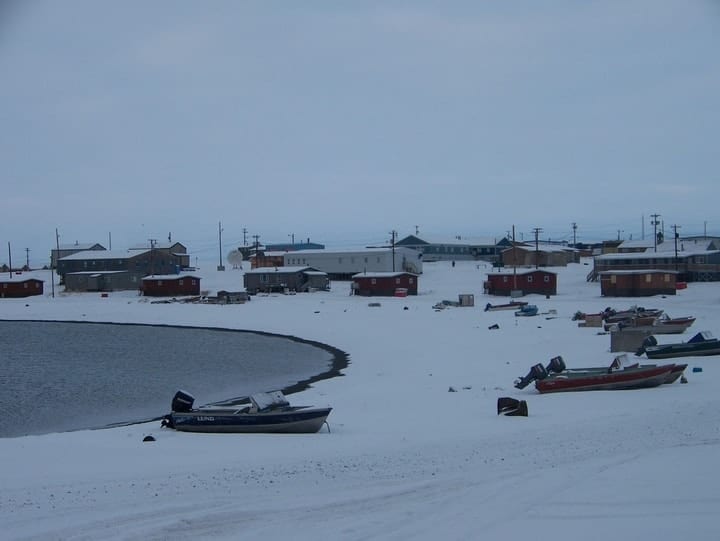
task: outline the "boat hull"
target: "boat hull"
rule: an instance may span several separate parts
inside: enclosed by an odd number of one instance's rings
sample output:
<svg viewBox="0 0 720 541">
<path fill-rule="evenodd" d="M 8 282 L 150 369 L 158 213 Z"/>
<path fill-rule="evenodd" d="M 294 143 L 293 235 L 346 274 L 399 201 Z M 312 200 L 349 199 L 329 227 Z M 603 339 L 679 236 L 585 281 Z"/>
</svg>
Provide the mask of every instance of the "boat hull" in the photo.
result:
<svg viewBox="0 0 720 541">
<path fill-rule="evenodd" d="M 564 372 L 536 381 L 535 386 L 540 393 L 584 391 L 597 390 L 623 390 L 655 387 L 663 384 L 670 378 L 675 365 L 669 364 L 660 366 L 633 368 L 608 372 L 607 370 L 603 373 L 586 371 Z"/>
<path fill-rule="evenodd" d="M 677 345 L 673 344 L 657 346 L 649 346 L 645 348 L 645 354 L 650 359 L 660 359 L 695 356 L 705 356 L 720 355 L 720 343 L 701 347 L 687 347 L 687 344 Z"/>
<path fill-rule="evenodd" d="M 173 412 L 168 417 L 168 425 L 179 431 L 213 433 L 316 433 L 321 429 L 332 409 L 333 408 L 301 408 L 266 412 L 250 413 L 238 413 L 232 410 L 195 410 L 188 412 Z"/>
</svg>

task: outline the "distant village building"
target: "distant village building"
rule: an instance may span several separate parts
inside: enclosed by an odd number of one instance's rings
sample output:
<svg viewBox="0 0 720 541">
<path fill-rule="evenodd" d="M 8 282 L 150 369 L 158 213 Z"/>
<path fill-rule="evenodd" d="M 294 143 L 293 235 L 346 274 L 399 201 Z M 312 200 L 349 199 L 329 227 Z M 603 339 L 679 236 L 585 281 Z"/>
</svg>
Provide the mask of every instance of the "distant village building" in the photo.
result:
<svg viewBox="0 0 720 541">
<path fill-rule="evenodd" d="M 502 272 L 492 273 L 488 273 L 487 281 L 484 284 L 485 293 L 490 295 L 507 296 L 521 296 L 529 294 L 557 295 L 557 277 L 556 273 L 541 269 L 527 270 L 522 270 L 518 269 L 512 270 L 509 269 Z"/>
<path fill-rule="evenodd" d="M 673 271 L 661 270 L 617 270 L 600 272 L 601 295 L 616 297 L 638 297 L 658 295 L 675 295 L 677 287 L 677 273 Z"/>
<path fill-rule="evenodd" d="M 588 276 L 588 280 L 597 280 L 601 274 L 608 271 L 623 270 L 649 270 L 672 271 L 677 273 L 677 281 L 688 282 L 720 281 L 720 240 L 712 238 L 702 239 L 692 238 L 667 241 L 642 252 L 630 252 L 605 254 L 594 257 L 592 271 Z"/>
<path fill-rule="evenodd" d="M 67 291 L 107 291 L 127 289 L 139 289 L 144 276 L 155 274 L 178 274 L 183 268 L 188 256 L 170 249 L 137 249 L 104 251 L 88 251 L 78 252 L 59 259 L 57 263 L 57 271 Z"/>
<path fill-rule="evenodd" d="M 258 251 L 250 256 L 249 260 L 252 268 L 284 266 L 284 256 L 289 252 L 285 251 Z"/>
<path fill-rule="evenodd" d="M 579 262 L 580 256 L 580 252 L 573 248 L 567 246 L 543 243 L 533 244 L 520 243 L 503 250 L 501 256 L 503 266 L 507 267 L 512 266 L 519 266 L 523 267 L 538 266 L 544 267 L 551 266 L 567 266 L 568 263 Z"/>
<path fill-rule="evenodd" d="M 83 271 L 66 273 L 63 277 L 63 283 L 66 291 L 71 292 L 107 292 L 123 290 L 130 290 L 139 289 L 142 276 L 138 273 L 131 272 L 123 270 L 115 271 Z"/>
<path fill-rule="evenodd" d="M 190 267 L 190 257 L 187 252 L 187 248 L 180 242 L 175 242 L 159 243 L 155 242 L 144 245 L 137 245 L 130 248 L 129 251 L 143 251 L 152 250 L 158 257 L 165 256 L 173 258 L 180 270 Z"/>
<path fill-rule="evenodd" d="M 77 241 L 73 244 L 60 244 L 59 247 L 51 250 L 51 268 L 57 268 L 57 261 L 61 258 L 83 251 L 92 251 L 107 250 L 104 246 L 98 243 L 78 243 Z"/>
<path fill-rule="evenodd" d="M 200 277 L 189 274 L 182 274 L 180 275 L 173 274 L 169 275 L 153 275 L 147 276 L 142 279 L 142 291 L 144 296 L 187 296 L 200 294 Z"/>
<path fill-rule="evenodd" d="M 352 287 L 351 291 L 356 295 L 367 296 L 396 296 L 417 295 L 418 291 L 418 274 L 403 272 L 369 272 L 356 274 L 352 278 Z"/>
<path fill-rule="evenodd" d="M 425 262 L 431 262 L 445 260 L 482 260 L 496 264 L 500 259 L 500 253 L 504 249 L 513 245 L 506 237 L 464 237 L 459 235 L 450 237 L 409 235 L 396 242 L 395 247 L 399 246 L 414 249 L 421 253 Z"/>
<path fill-rule="evenodd" d="M 12 277 L 8 276 L 0 278 L 0 298 L 22 298 L 39 295 L 43 295 L 43 281 L 35 278 L 28 277 L 21 275 L 13 275 Z"/>
<path fill-rule="evenodd" d="M 294 252 L 289 252 L 284 255 L 284 266 L 308 265 L 328 274 L 331 279 L 338 280 L 350 280 L 356 274 L 363 272 L 409 272 L 415 274 L 422 274 L 422 254 L 413 249 L 395 246 L 397 247 L 369 248 L 354 250 L 309 250 Z"/>
<path fill-rule="evenodd" d="M 282 267 L 265 267 L 253 269 L 245 272 L 243 278 L 246 291 L 250 294 L 276 292 L 304 292 L 329 289 L 330 283 L 327 273 L 320 271 L 315 268 L 307 266 L 284 266 Z"/>
</svg>

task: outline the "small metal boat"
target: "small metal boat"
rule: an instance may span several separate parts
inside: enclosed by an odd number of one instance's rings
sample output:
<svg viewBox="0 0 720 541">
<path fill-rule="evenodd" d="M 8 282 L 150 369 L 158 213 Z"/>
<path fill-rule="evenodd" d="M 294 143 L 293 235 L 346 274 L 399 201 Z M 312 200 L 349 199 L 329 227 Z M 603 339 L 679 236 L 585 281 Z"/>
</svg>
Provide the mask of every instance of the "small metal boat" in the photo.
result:
<svg viewBox="0 0 720 541">
<path fill-rule="evenodd" d="M 208 406 L 193 409 L 194 397 L 183 391 L 178 391 L 172 400 L 172 412 L 163 418 L 162 425 L 180 431 L 214 433 L 316 433 L 322 427 L 331 411 L 331 407 L 319 408 L 303 406 L 291 406 L 281 391 L 276 391 L 254 394 L 249 397 L 248 403 L 235 406 Z"/>
<path fill-rule="evenodd" d="M 659 344 L 654 336 L 648 336 L 636 353 L 638 357 L 644 353 L 649 359 L 658 359 L 691 356 L 707 356 L 720 354 L 720 341 L 716 338 L 708 331 L 703 331 L 698 333 L 689 340 L 685 342 L 663 344 Z"/>
<path fill-rule="evenodd" d="M 486 304 L 485 311 L 487 311 L 512 310 L 510 309 L 517 310 L 529 304 L 525 301 L 510 301 L 512 302 L 502 304 L 498 304 L 494 305 L 490 303 Z"/>
</svg>

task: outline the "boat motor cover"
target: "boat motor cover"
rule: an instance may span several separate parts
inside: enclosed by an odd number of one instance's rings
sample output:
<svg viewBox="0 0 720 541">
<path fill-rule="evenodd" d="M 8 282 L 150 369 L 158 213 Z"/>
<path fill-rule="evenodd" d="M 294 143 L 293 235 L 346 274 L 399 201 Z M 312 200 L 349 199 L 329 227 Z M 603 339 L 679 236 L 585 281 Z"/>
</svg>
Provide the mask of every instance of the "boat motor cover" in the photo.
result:
<svg viewBox="0 0 720 541">
<path fill-rule="evenodd" d="M 289 403 L 281 391 L 272 391 L 270 392 L 257 393 L 250 396 L 250 399 L 257 411 L 266 411 L 275 408 L 279 408 L 289 406 Z"/>
<path fill-rule="evenodd" d="M 188 393 L 181 390 L 179 390 L 175 395 L 172 401 L 171 409 L 175 412 L 187 412 L 191 411 L 194 401 L 194 397 Z"/>
</svg>

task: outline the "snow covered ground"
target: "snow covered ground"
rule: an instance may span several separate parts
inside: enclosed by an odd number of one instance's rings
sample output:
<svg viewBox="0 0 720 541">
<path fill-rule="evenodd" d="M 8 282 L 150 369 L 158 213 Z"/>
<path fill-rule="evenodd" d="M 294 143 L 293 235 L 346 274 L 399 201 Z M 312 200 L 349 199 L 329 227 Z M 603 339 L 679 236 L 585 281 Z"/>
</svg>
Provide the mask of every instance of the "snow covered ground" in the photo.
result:
<svg viewBox="0 0 720 541">
<path fill-rule="evenodd" d="M 308 435 L 204 435 L 173 432 L 154 422 L 115 429 L 0 439 L 0 539 L 19 539 L 524 539 L 719 539 L 720 529 L 714 515 L 720 505 L 716 466 L 720 450 L 720 397 L 714 377 L 720 374 L 720 358 L 688 358 L 687 382 L 644 390 L 539 395 L 532 386 L 518 392 L 512 382 L 533 364 L 561 354 L 569 367 L 610 364 L 610 337 L 595 328 L 580 328 L 570 319 L 577 310 L 590 312 L 639 304 L 664 310 L 672 316 L 696 315 L 695 325 L 681 339 L 703 329 L 720 335 L 720 287 L 715 283 L 694 283 L 674 296 L 639 299 L 601 298 L 598 284 L 585 282 L 588 265 L 576 264 L 558 270 L 558 296 L 525 298 L 545 312 L 537 317 L 515 318 L 512 311 L 484 312 L 485 303 L 503 301 L 481 294 L 488 267 L 471 262 L 425 264 L 418 297 L 369 299 L 349 296 L 349 283 L 334 282 L 332 292 L 258 297 L 243 305 L 152 304 L 132 293 L 50 295 L 48 282 L 45 297 L 0 301 L 0 319 L 58 319 L 198 325 L 269 331 L 327 343 L 350 353 L 350 364 L 341 377 L 323 381 L 289 399 L 292 403 L 334 407 L 329 419 L 331 431 Z M 209 265 L 200 269 L 203 290 L 242 289 L 242 271 L 217 272 Z M 528 418 L 496 416 L 496 400 L 503 395 L 528 401 Z M 434 311 L 431 306 L 444 299 L 455 300 L 460 293 L 474 293 L 475 306 Z M 154 435 L 156 442 L 143 443 L 145 435 Z"/>
</svg>

